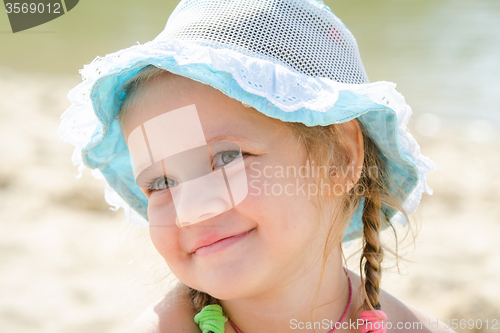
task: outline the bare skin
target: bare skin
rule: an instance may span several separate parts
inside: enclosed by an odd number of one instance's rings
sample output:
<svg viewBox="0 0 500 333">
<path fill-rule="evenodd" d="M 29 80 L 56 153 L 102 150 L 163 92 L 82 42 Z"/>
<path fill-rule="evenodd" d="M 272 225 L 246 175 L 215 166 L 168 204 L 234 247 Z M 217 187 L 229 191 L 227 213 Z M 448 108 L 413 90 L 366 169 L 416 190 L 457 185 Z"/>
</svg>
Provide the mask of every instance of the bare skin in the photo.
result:
<svg viewBox="0 0 500 333">
<path fill-rule="evenodd" d="M 207 293 L 219 299 L 226 313 L 243 332 L 296 332 L 289 326 L 292 318 L 300 322 L 311 322 L 326 319 L 336 322 L 341 316 L 348 301 L 347 279 L 342 268 L 341 243 L 331 251 L 323 271 L 322 256 L 329 226 L 327 221 L 320 222 L 320 211 L 306 195 L 276 195 L 250 194 L 237 206 L 221 214 L 191 226 L 179 228 L 175 225 L 176 213 L 169 190 L 154 190 L 141 188 L 149 198 L 148 213 L 152 242 L 171 270 L 184 284 Z M 265 178 L 263 168 L 304 164 L 306 154 L 297 139 L 279 122 L 241 104 L 209 86 L 178 76 L 170 76 L 166 79 L 159 77 L 142 88 L 137 99 L 129 107 L 122 123 L 125 139 L 137 126 L 164 113 L 195 104 L 206 139 L 223 136 L 238 144 L 242 151 L 247 153 L 245 164 L 248 178 L 261 180 L 256 187 L 264 192 L 264 180 L 283 188 L 295 184 L 295 180 L 276 177 Z M 195 313 L 180 285 L 144 313 L 130 332 L 201 332 L 193 320 Z M 380 302 L 392 323 L 422 321 L 425 327 L 430 318 L 407 306 L 381 290 Z M 219 252 L 203 256 L 192 249 L 192 245 L 211 232 L 232 235 L 249 232 L 245 239 Z M 346 148 L 356 169 L 363 164 L 363 141 L 361 132 L 356 120 L 344 124 L 351 143 Z M 346 318 L 352 318 L 363 302 L 360 277 L 350 271 L 353 288 L 353 301 Z M 326 193 L 334 203 L 340 202 L 340 197 L 334 193 Z M 443 329 L 432 330 L 423 328 L 417 332 L 447 332 Z M 236 332 L 227 321 L 225 332 Z M 315 332 L 329 332 L 317 328 Z M 351 189 L 346 183 L 345 190 Z M 322 283 L 318 286 L 321 275 Z"/>
<path fill-rule="evenodd" d="M 135 322 L 129 333 L 165 333 L 176 332 L 199 333 L 200 329 L 193 319 L 196 313 L 191 306 L 182 286 L 179 283 L 174 289 L 145 311 Z M 439 321 L 438 328 L 434 325 L 430 328 L 430 323 L 436 323 L 436 319 L 402 302 L 383 290 L 380 290 L 380 301 L 384 306 L 384 311 L 390 320 L 395 326 L 397 322 L 408 323 L 422 323 L 422 326 L 416 326 L 410 329 L 396 329 L 396 326 L 386 332 L 453 333 L 453 330 L 445 328 L 442 321 Z M 359 290 L 361 283 L 360 276 L 350 271 L 349 273 L 353 286 L 353 290 Z M 363 302 L 362 296 L 358 294 L 358 297 L 353 297 L 352 310 Z M 355 312 L 350 310 L 343 323 L 348 323 L 350 317 L 354 321 L 360 317 L 351 317 Z M 224 332 L 231 333 L 237 333 L 227 321 Z M 291 329 L 288 326 L 275 332 L 296 332 L 301 330 Z M 351 330 L 337 329 L 336 332 L 359 332 L 359 330 Z M 272 332 L 264 327 L 257 332 Z M 317 330 L 315 332 L 325 333 L 329 330 Z"/>
</svg>

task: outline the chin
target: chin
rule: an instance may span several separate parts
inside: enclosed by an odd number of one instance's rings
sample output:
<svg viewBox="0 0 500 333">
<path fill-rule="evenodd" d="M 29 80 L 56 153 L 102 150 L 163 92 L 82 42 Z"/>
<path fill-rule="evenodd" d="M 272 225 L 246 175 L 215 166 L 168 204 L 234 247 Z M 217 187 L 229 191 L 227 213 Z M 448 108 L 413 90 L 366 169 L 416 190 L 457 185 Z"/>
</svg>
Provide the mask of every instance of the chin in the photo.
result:
<svg viewBox="0 0 500 333">
<path fill-rule="evenodd" d="M 204 292 L 218 299 L 223 300 L 242 299 L 247 297 L 252 294 L 247 283 L 243 283 L 240 281 L 234 281 L 230 283 L 222 283 L 217 285 L 213 285 L 207 288 Z"/>
<path fill-rule="evenodd" d="M 206 274 L 202 285 L 199 290 L 201 290 L 218 299 L 224 300 L 239 299 L 248 297 L 253 294 L 252 290 L 254 290 L 257 281 L 255 273 L 248 273 L 243 269 L 238 271 L 237 267 L 232 266 L 225 270 L 222 269 L 212 274 Z"/>
</svg>

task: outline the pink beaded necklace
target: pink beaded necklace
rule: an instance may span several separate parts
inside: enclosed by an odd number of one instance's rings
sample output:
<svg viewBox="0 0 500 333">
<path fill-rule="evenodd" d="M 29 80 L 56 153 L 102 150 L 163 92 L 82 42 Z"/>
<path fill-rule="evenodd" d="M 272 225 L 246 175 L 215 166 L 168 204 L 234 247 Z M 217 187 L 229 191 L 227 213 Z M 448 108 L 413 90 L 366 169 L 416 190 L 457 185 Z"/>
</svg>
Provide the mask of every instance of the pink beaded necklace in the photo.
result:
<svg viewBox="0 0 500 333">
<path fill-rule="evenodd" d="M 342 323 L 342 322 L 347 314 L 351 304 L 352 300 L 352 285 L 351 280 L 346 270 L 344 268 L 344 270 L 346 273 L 348 279 L 349 287 L 349 300 L 346 307 L 344 312 L 341 317 L 334 326 L 334 328 L 327 333 L 331 333 L 335 331 L 336 329 L 337 323 Z M 243 333 L 230 319 L 229 321 L 230 323 L 233 327 L 238 333 Z"/>
</svg>

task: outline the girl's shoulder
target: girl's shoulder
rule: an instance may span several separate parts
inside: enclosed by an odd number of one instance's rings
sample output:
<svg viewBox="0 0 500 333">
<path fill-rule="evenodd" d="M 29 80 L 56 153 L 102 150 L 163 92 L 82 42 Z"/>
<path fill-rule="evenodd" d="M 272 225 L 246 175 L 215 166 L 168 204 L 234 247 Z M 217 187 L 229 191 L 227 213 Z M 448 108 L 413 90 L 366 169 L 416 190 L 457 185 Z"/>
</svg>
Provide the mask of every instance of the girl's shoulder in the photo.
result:
<svg viewBox="0 0 500 333">
<path fill-rule="evenodd" d="M 404 303 L 388 293 L 382 290 L 380 291 L 380 302 L 385 305 L 383 309 L 387 316 L 387 323 L 388 321 L 387 333 L 395 331 L 401 332 L 403 330 L 406 332 L 418 332 L 455 333 L 451 328 L 447 327 L 445 323 L 411 306 Z"/>
<path fill-rule="evenodd" d="M 382 289 L 380 291 L 379 300 L 382 305 L 382 310 L 387 314 L 387 333 L 392 332 L 409 332 L 428 333 L 432 332 L 439 333 L 456 333 L 450 328 L 448 328 L 444 322 L 433 317 L 401 301 Z M 360 290 L 361 284 L 361 278 L 355 273 L 349 270 L 349 275 L 351 279 L 353 287 L 353 290 Z M 358 293 L 357 305 L 361 305 L 363 301 L 363 293 L 359 292 Z"/>
<path fill-rule="evenodd" d="M 191 305 L 185 287 L 179 282 L 172 290 L 148 308 L 144 312 L 132 325 L 126 333 L 164 333 L 169 332 L 192 333 L 199 333 L 200 329 L 194 321 L 195 312 Z"/>
</svg>

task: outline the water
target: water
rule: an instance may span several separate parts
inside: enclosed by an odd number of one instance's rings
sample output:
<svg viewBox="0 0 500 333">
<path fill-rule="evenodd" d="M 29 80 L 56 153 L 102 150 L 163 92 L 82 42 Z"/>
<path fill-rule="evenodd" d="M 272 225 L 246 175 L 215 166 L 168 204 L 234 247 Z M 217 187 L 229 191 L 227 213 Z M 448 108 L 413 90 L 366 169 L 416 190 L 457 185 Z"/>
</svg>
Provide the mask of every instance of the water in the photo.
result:
<svg viewBox="0 0 500 333">
<path fill-rule="evenodd" d="M 444 121 L 456 124 L 465 122 L 478 121 L 498 128 L 500 124 L 500 24 L 500 1 L 407 1 L 374 1 L 364 6 L 351 5 L 345 10 L 337 11 L 339 15 L 353 32 L 357 38 L 364 63 L 371 81 L 384 80 L 397 82 L 399 91 L 403 93 L 417 116 L 424 114 L 435 114 Z M 353 2 L 361 5 L 360 1 Z"/>
<path fill-rule="evenodd" d="M 399 91 L 404 95 L 414 111 L 417 129 L 419 118 L 423 126 L 434 118 L 433 128 L 450 124 L 470 124 L 477 133 L 500 128 L 500 0 L 379 0 L 375 1 L 357 0 L 324 1 L 343 20 L 357 38 L 362 58 L 371 81 L 383 80 L 397 82 Z M 177 1 L 83 0 L 69 13 L 51 22 L 27 31 L 11 34 L 6 14 L 0 14 L 0 66 L 9 67 L 22 72 L 63 73 L 77 76 L 80 68 L 98 55 L 104 55 L 139 42 L 143 43 L 154 38 L 163 28 Z M 423 130 L 422 134 L 431 136 L 432 132 Z"/>
</svg>

